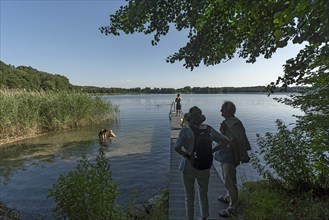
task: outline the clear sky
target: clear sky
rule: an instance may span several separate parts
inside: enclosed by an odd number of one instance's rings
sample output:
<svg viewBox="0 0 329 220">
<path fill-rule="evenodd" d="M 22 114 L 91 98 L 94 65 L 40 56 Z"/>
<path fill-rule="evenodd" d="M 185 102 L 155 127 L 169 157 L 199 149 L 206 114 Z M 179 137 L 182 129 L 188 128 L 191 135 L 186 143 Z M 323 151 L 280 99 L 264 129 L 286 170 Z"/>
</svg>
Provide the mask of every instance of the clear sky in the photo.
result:
<svg viewBox="0 0 329 220">
<path fill-rule="evenodd" d="M 25 0 L 1 0 L 1 6 L 1 61 L 16 66 L 29 66 L 45 72 L 67 76 L 71 84 L 105 87 L 135 88 L 133 87 L 181 88 L 185 86 L 198 87 L 224 87 L 231 86 L 236 87 L 266 85 L 283 75 L 283 65 L 287 59 L 295 57 L 300 47 L 294 45 L 280 50 L 269 60 L 260 59 L 254 64 L 247 64 L 244 60 L 236 58 L 225 63 L 207 67 L 201 66 L 192 71 L 184 68 L 182 62 L 171 64 L 165 62 L 167 56 L 177 52 L 179 48 L 185 45 L 187 41 L 187 34 L 183 32 L 178 32 L 172 29 L 167 36 L 163 37 L 157 46 L 151 46 L 152 36 L 140 34 L 113 36 L 106 36 L 100 33 L 98 28 L 107 25 L 109 21 L 109 15 L 115 12 L 122 5 L 127 3 L 123 0 L 104 0 L 100 1 L 94 0 L 51 0 L 45 1 L 37 0 L 33 1 Z"/>
</svg>

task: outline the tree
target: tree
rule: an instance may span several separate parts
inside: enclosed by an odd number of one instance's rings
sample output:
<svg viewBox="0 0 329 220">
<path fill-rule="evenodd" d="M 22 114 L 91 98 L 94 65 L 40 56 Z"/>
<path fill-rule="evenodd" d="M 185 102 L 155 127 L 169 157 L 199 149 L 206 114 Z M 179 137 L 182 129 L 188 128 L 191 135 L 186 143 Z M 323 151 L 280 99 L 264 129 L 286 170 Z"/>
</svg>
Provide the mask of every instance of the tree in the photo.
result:
<svg viewBox="0 0 329 220">
<path fill-rule="evenodd" d="M 127 5 L 123 6 L 112 15 L 110 15 L 110 24 L 100 28 L 101 33 L 106 34 L 118 35 L 122 33 L 129 34 L 140 32 L 146 34 L 155 34 L 151 44 L 157 45 L 163 35 L 167 35 L 172 27 L 180 31 L 184 29 L 188 29 L 188 43 L 174 54 L 167 56 L 167 62 L 172 63 L 179 61 L 184 61 L 184 67 L 192 70 L 202 63 L 207 66 L 221 63 L 231 59 L 236 56 L 246 59 L 246 62 L 253 63 L 261 56 L 269 59 L 279 48 L 283 48 L 290 44 L 299 44 L 303 47 L 295 57 L 287 60 L 284 66 L 284 75 L 278 78 L 276 82 L 269 84 L 268 89 L 273 92 L 279 86 L 287 87 L 293 85 L 304 86 L 305 90 L 300 94 L 294 94 L 288 99 L 277 100 L 287 104 L 299 108 L 304 112 L 304 116 L 298 116 L 296 127 L 292 133 L 307 137 L 305 148 L 312 150 L 312 160 L 321 162 L 315 168 L 323 188 L 329 189 L 329 125 L 329 6 L 329 1 L 325 0 L 228 0 L 150 0 L 146 1 L 140 0 L 128 0 Z M 278 124 L 278 128 L 285 128 L 283 124 Z M 259 140 L 263 143 L 267 143 L 267 140 Z"/>
<path fill-rule="evenodd" d="M 58 74 L 52 74 L 40 71 L 31 67 L 23 66 L 19 66 L 16 68 L 12 65 L 8 64 L 8 65 L 1 61 L 0 62 L 0 88 L 17 89 L 24 89 L 30 91 L 38 91 L 41 89 L 45 91 L 50 90 L 71 90 L 72 86 L 69 81 L 66 77 Z"/>
</svg>

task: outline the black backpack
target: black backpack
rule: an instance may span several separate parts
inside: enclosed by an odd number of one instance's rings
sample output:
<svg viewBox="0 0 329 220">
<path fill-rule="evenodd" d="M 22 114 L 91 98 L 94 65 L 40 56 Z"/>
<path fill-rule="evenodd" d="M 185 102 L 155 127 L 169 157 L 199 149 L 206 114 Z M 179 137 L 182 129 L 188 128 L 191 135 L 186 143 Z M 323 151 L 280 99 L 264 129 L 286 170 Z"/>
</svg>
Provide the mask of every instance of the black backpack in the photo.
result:
<svg viewBox="0 0 329 220">
<path fill-rule="evenodd" d="M 207 125 L 206 129 L 199 129 L 193 126 L 190 127 L 192 130 L 194 134 L 195 139 L 193 151 L 191 156 L 190 157 L 190 161 L 193 167 L 199 170 L 209 169 L 211 167 L 213 160 L 212 145 L 212 141 L 210 138 L 210 133 L 211 127 Z"/>
</svg>

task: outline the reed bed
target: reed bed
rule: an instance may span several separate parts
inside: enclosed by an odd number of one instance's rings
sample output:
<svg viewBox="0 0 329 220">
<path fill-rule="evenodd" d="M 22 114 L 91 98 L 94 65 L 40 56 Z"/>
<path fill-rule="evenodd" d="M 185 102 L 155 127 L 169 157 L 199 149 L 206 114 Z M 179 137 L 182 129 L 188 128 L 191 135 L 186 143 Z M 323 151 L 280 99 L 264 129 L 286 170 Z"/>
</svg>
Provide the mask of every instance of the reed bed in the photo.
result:
<svg viewBox="0 0 329 220">
<path fill-rule="evenodd" d="M 118 106 L 112 105 L 110 101 L 103 100 L 99 97 L 95 96 L 91 96 L 85 93 L 68 91 L 52 92 L 36 92 L 0 90 L 0 140 L 13 139 L 24 136 L 29 136 L 53 131 L 57 131 L 85 126 L 102 122 L 103 121 L 116 118 L 116 113 L 119 111 Z"/>
</svg>

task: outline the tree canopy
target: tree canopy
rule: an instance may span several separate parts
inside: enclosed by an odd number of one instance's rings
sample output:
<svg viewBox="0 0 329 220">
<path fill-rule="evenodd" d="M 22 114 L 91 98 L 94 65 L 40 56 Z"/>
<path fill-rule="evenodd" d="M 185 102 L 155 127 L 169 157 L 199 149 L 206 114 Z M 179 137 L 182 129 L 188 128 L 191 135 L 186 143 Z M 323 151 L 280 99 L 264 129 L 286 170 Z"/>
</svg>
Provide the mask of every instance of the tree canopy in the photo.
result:
<svg viewBox="0 0 329 220">
<path fill-rule="evenodd" d="M 68 90 L 72 89 L 72 85 L 70 84 L 68 79 L 64 76 L 57 74 L 52 74 L 41 71 L 31 67 L 24 66 L 20 66 L 16 67 L 12 65 L 8 64 L 8 65 L 1 61 L 0 62 L 0 89 L 24 89 L 30 91 L 37 91 L 41 90 L 45 91 L 56 90 Z"/>
<path fill-rule="evenodd" d="M 302 94 L 294 94 L 288 99 L 279 100 L 286 104 L 300 108 L 306 114 L 298 117 L 297 130 L 304 133 L 309 139 L 307 148 L 312 148 L 316 156 L 315 160 L 321 161 L 321 178 L 326 175 L 324 188 L 329 187 L 329 84 L 329 1 L 324 0 L 179 0 L 128 0 L 126 5 L 121 7 L 114 14 L 110 15 L 110 21 L 108 26 L 99 27 L 102 34 L 120 35 L 121 33 L 130 34 L 137 32 L 155 35 L 151 43 L 156 46 L 162 36 L 167 35 L 172 27 L 180 31 L 184 29 L 188 31 L 188 39 L 186 44 L 175 53 L 167 57 L 167 62 L 172 63 L 179 61 L 184 61 L 184 67 L 192 70 L 202 63 L 207 66 L 221 63 L 231 59 L 236 56 L 243 58 L 250 63 L 256 62 L 258 57 L 270 58 L 279 48 L 283 48 L 290 44 L 300 44 L 302 48 L 295 57 L 288 60 L 283 65 L 284 75 L 279 77 L 276 82 L 269 83 L 268 89 L 272 91 L 279 86 L 287 87 L 292 85 L 307 86 Z"/>
<path fill-rule="evenodd" d="M 126 5 L 122 7 L 110 16 L 109 26 L 100 27 L 100 31 L 105 34 L 119 35 L 123 33 L 130 34 L 137 32 L 141 32 L 145 34 L 154 34 L 153 45 L 157 44 L 161 37 L 169 33 L 170 27 L 178 30 L 189 29 L 187 44 L 175 53 L 167 57 L 167 62 L 184 61 L 184 66 L 192 70 L 203 62 L 204 65 L 215 65 L 238 56 L 251 63 L 256 62 L 258 57 L 270 58 L 278 49 L 286 46 L 290 43 L 305 45 L 295 57 L 287 60 L 284 66 L 284 76 L 278 77 L 277 81 L 270 84 L 268 88 L 273 90 L 277 85 L 285 87 L 290 85 L 315 86 L 320 88 L 311 88 L 312 92 L 322 90 L 317 94 L 322 97 L 328 94 L 329 38 L 329 2 L 325 0 L 261 0 L 187 0 L 183 1 L 171 0 L 128 0 Z M 312 108 L 313 103 L 304 103 L 302 109 Z M 327 107 L 329 102 L 327 97 L 326 105 L 321 105 Z M 300 106 L 300 101 L 293 104 Z"/>
<path fill-rule="evenodd" d="M 316 47 L 328 42 L 329 30 L 329 24 L 328 17 L 329 5 L 327 1 L 313 0 L 298 0 L 293 1 L 279 0 L 266 1 L 246 0 L 191 0 L 187 1 L 167 0 L 128 0 L 128 4 L 122 7 L 114 14 L 110 16 L 110 26 L 100 27 L 101 33 L 119 35 L 121 31 L 127 33 L 141 32 L 147 34 L 155 34 L 152 44 L 156 45 L 160 40 L 161 36 L 166 35 L 173 26 L 178 30 L 189 29 L 189 42 L 176 53 L 168 57 L 167 61 L 172 62 L 185 60 L 184 67 L 192 69 L 202 62 L 206 65 L 214 65 L 232 58 L 236 55 L 246 59 L 250 62 L 254 62 L 261 55 L 269 59 L 278 48 L 285 47 L 289 42 L 301 44 L 306 42 Z"/>
</svg>

